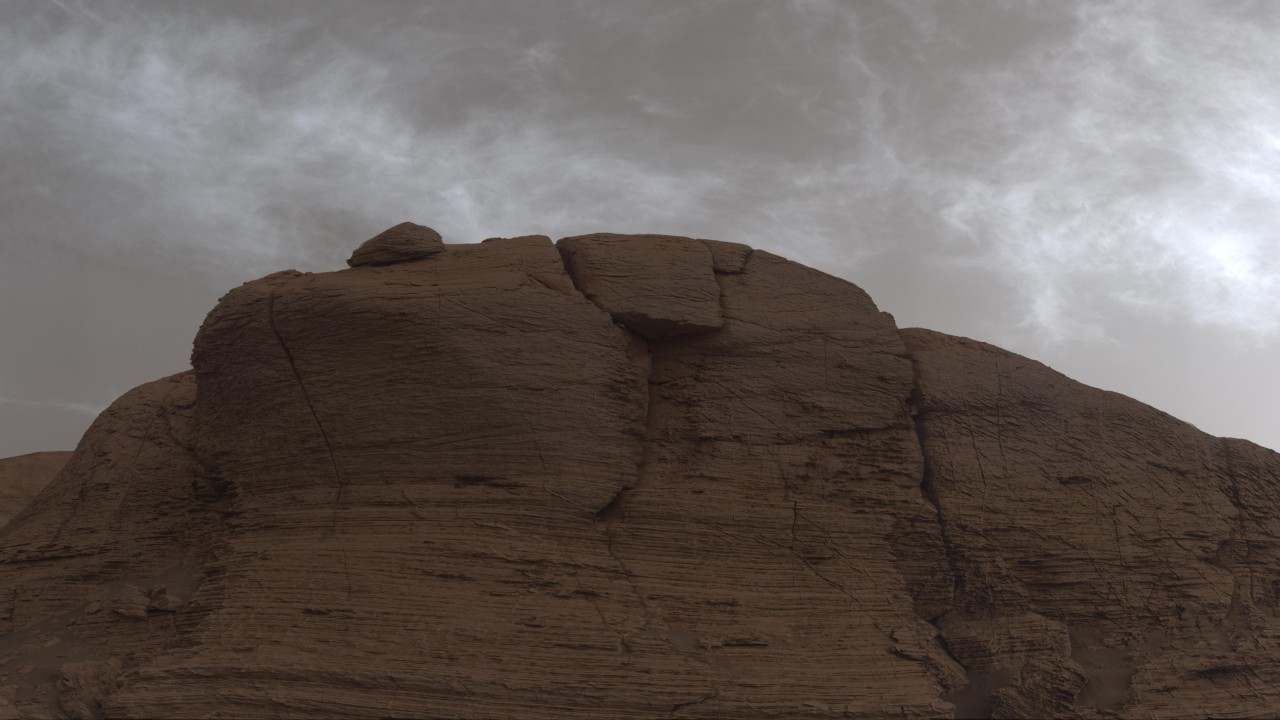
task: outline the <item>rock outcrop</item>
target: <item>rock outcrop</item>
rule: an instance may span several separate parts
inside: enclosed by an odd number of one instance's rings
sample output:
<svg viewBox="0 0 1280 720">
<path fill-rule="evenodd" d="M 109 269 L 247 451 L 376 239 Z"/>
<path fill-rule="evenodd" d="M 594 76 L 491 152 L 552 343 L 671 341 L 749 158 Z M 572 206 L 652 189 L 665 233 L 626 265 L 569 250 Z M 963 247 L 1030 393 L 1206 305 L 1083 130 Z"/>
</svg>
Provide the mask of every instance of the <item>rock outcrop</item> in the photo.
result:
<svg viewBox="0 0 1280 720">
<path fill-rule="evenodd" d="M 1038 363 L 983 343 L 924 330 L 902 332 L 917 371 L 916 421 L 926 459 L 926 489 L 939 511 L 954 585 L 947 613 L 937 621 L 952 655 L 968 669 L 972 690 L 955 698 L 966 713 L 994 712 L 997 716 L 1060 715 L 1089 710 L 1133 717 L 1266 716 L 1280 705 L 1280 455 L 1244 441 L 1211 437 L 1168 415 L 1123 396 L 1083 386 Z"/>
<path fill-rule="evenodd" d="M 715 278 L 715 265 L 710 248 L 704 243 L 689 243 L 687 239 L 663 236 L 627 236 L 599 234 L 563 239 L 556 245 L 582 294 L 621 324 L 651 341 L 677 335 L 693 335 L 722 328 L 723 321 L 719 299 L 721 294 Z"/>
<path fill-rule="evenodd" d="M 0 535 L 0 707 L 33 716 L 180 717 L 847 717 L 1264 715 L 1280 703 L 1277 634 L 1279 457 L 1247 442 L 1215 439 L 1131 399 L 1085 387 L 1029 360 L 977 342 L 897 326 L 857 286 L 741 244 L 661 236 L 588 235 L 557 242 L 539 235 L 446 246 L 408 262 L 358 262 L 338 273 L 277 272 L 224 295 L 196 335 L 192 370 L 134 389 L 101 415 L 59 476 Z"/>
<path fill-rule="evenodd" d="M 0 527 L 2 527 L 23 508 L 60 472 L 72 453 L 65 451 L 37 452 L 0 460 Z"/>
<path fill-rule="evenodd" d="M 355 250 L 347 262 L 350 267 L 373 265 L 385 265 L 422 259 L 445 251 L 442 238 L 434 229 L 409 222 L 404 222 L 392 227 L 366 241 Z"/>
</svg>

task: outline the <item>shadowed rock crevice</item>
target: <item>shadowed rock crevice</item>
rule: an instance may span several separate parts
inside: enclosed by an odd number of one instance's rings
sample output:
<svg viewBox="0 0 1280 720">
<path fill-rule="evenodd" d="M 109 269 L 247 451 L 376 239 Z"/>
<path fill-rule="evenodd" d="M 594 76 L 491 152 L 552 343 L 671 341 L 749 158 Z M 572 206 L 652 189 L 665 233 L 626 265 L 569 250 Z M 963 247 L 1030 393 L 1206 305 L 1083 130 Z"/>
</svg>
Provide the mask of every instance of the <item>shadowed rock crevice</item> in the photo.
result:
<svg viewBox="0 0 1280 720">
<path fill-rule="evenodd" d="M 619 321 L 594 293 L 589 296 L 588 291 L 592 284 L 589 275 L 592 270 L 581 267 L 581 260 L 575 261 L 577 246 L 572 242 L 562 241 L 555 244 L 555 250 L 565 274 L 569 279 L 578 296 L 613 319 L 630 339 L 634 348 L 644 348 L 643 365 L 647 368 L 644 375 L 642 420 L 636 433 L 637 443 L 634 476 L 625 484 L 602 506 L 594 514 L 595 520 L 604 522 L 611 556 L 613 552 L 612 523 L 623 510 L 627 493 L 640 484 L 648 453 L 655 399 L 653 366 L 654 362 L 654 341 L 648 340 L 631 329 L 627 323 Z M 621 561 L 614 558 L 621 566 Z"/>
<path fill-rule="evenodd" d="M 713 270 L 717 275 L 724 274 L 740 274 L 746 272 L 754 251 L 751 247 L 738 243 L 714 240 L 701 240 L 711 253 Z"/>
<path fill-rule="evenodd" d="M 909 405 L 913 429 L 916 435 L 922 459 L 922 469 L 920 487 L 921 495 L 936 512 L 937 524 L 946 557 L 946 565 L 952 578 L 952 591 L 948 604 L 952 609 L 959 605 L 963 596 L 963 575 L 952 546 L 948 539 L 946 518 L 934 482 L 934 468 L 924 420 L 923 393 L 920 375 L 915 361 L 912 357 L 913 385 Z M 938 615 L 929 619 L 931 623 L 936 622 Z"/>
<path fill-rule="evenodd" d="M 335 480 L 336 488 L 328 532 L 332 534 L 335 530 L 338 510 L 341 503 L 345 485 L 329 435 L 320 419 L 297 364 L 276 323 L 275 316 L 275 305 L 278 291 L 272 288 L 267 297 L 267 319 L 268 325 L 280 348 L 296 381 L 300 392 L 325 446 Z"/>
<path fill-rule="evenodd" d="M 643 480 L 645 467 L 651 457 L 652 428 L 655 405 L 658 401 L 652 369 L 653 365 L 653 345 L 637 337 L 636 342 L 645 344 L 648 349 L 647 360 L 650 370 L 645 380 L 643 420 L 637 436 L 638 443 L 634 476 L 630 483 L 620 488 L 617 492 L 607 503 L 594 513 L 596 519 L 609 523 L 623 512 L 627 494 L 640 486 Z"/>
<path fill-rule="evenodd" d="M 934 470 L 925 418 L 923 383 L 915 358 L 908 353 L 912 374 L 912 385 L 908 403 L 908 412 L 921 456 L 920 494 L 933 511 L 939 539 L 945 560 L 943 567 L 949 576 L 949 591 L 945 597 L 925 599 L 917 595 L 912 598 L 916 603 L 932 609 L 926 620 L 935 632 L 935 642 L 946 661 L 925 659 L 944 689 L 949 691 L 942 697 L 955 704 L 957 717 L 981 717 L 990 714 L 990 704 L 987 700 L 990 690 L 990 678 L 974 674 L 955 655 L 948 646 L 945 634 L 937 622 L 942 616 L 957 609 L 963 602 L 963 573 L 948 536 L 947 521 L 934 482 Z M 963 686 L 957 686 L 956 668 L 963 669 Z"/>
</svg>

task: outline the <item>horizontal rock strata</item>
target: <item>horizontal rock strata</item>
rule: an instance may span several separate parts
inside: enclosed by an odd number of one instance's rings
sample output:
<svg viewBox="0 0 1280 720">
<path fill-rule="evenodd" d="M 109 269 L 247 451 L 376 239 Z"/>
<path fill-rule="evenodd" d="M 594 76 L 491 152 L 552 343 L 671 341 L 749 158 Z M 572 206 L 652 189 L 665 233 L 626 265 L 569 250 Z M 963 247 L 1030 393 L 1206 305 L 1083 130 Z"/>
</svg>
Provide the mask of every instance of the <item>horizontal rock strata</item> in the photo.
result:
<svg viewBox="0 0 1280 720">
<path fill-rule="evenodd" d="M 952 608 L 938 621 L 949 649 L 969 671 L 975 690 L 954 697 L 963 712 L 1019 716 L 1116 713 L 1132 717 L 1184 717 L 1193 712 L 1239 717 L 1266 715 L 1280 698 L 1280 645 L 1276 643 L 1280 574 L 1280 456 L 1245 441 L 1211 437 L 1170 416 L 1121 395 L 1086 387 L 1036 362 L 983 343 L 924 330 L 904 330 L 918 376 L 917 421 L 927 462 L 927 488 L 940 510 L 955 587 Z"/>
<path fill-rule="evenodd" d="M 421 259 L 445 251 L 443 239 L 434 229 L 408 222 L 404 222 L 392 227 L 365 242 L 355 250 L 347 262 L 352 267 L 372 265 L 384 265 Z"/>
<path fill-rule="evenodd" d="M 72 453 L 64 451 L 32 453 L 0 460 L 0 528 L 16 515 L 60 472 Z"/>
<path fill-rule="evenodd" d="M 665 236 L 596 234 L 559 240 L 530 236 L 449 245 L 399 261 L 359 262 L 338 273 L 279 272 L 230 291 L 210 313 L 194 341 L 193 370 L 136 388 L 103 412 L 58 477 L 0 535 L 0 708 L 36 717 L 459 717 L 494 718 L 1108 716 L 1265 715 L 1277 698 L 1277 456 L 1246 442 L 1216 439 L 1128 398 L 1084 387 L 1030 360 L 972 341 L 919 330 L 902 331 L 856 286 L 743 244 Z"/>
</svg>

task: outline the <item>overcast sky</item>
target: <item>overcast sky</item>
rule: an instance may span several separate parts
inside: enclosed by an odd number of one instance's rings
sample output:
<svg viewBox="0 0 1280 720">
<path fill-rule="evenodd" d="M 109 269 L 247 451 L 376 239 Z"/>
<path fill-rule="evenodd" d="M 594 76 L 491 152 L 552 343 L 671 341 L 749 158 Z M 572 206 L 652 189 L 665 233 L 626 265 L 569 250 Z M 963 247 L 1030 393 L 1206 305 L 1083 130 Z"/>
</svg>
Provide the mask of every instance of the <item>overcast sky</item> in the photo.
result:
<svg viewBox="0 0 1280 720">
<path fill-rule="evenodd" d="M 131 386 L 188 368 L 191 341 L 206 311 L 231 287 L 279 269 L 338 270 L 358 243 L 403 219 L 431 225 L 451 243 L 530 233 L 651 232 L 733 240 L 772 251 L 858 283 L 904 327 L 922 326 L 988 341 L 1040 360 L 1083 382 L 1138 398 L 1210 432 L 1280 446 L 1280 3 L 1219 0 L 1101 2 L 748 0 L 336 2 L 148 2 L 0 0 L 0 456 L 73 447 L 96 413 Z"/>
</svg>

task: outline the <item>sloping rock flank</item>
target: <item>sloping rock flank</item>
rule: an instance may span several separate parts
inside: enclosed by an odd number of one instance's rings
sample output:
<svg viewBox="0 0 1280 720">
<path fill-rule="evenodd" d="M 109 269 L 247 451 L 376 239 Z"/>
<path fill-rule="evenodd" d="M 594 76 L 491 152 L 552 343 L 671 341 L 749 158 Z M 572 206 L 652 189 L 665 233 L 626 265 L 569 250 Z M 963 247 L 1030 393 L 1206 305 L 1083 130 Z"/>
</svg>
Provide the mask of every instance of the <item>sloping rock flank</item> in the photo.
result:
<svg viewBox="0 0 1280 720">
<path fill-rule="evenodd" d="M 1245 442 L 1215 439 L 1132 400 L 1079 385 L 1037 363 L 974 341 L 897 327 L 857 286 L 741 244 L 672 237 L 596 234 L 558 242 L 539 235 L 450 246 L 407 262 L 360 265 L 334 273 L 281 272 L 231 290 L 210 313 L 195 339 L 192 370 L 131 390 L 98 418 L 63 471 L 0 535 L 0 705 L 35 717 L 728 717 L 1173 716 L 1266 714 L 1279 700 L 1273 626 L 1277 607 L 1277 456 Z"/>
<path fill-rule="evenodd" d="M 32 453 L 0 460 L 0 528 L 23 508 L 60 472 L 72 453 L 63 451 Z"/>
<path fill-rule="evenodd" d="M 954 586 L 948 612 L 937 621 L 952 653 L 968 669 L 973 689 L 953 697 L 968 714 L 992 712 L 1001 717 L 1109 713 L 1130 717 L 1267 716 L 1280 706 L 1280 623 L 1280 456 L 1245 441 L 1210 437 L 1185 423 L 1124 396 L 1083 386 L 1035 362 L 983 343 L 924 330 L 902 332 L 917 370 L 916 421 L 926 456 L 926 490 L 940 509 Z"/>
</svg>

